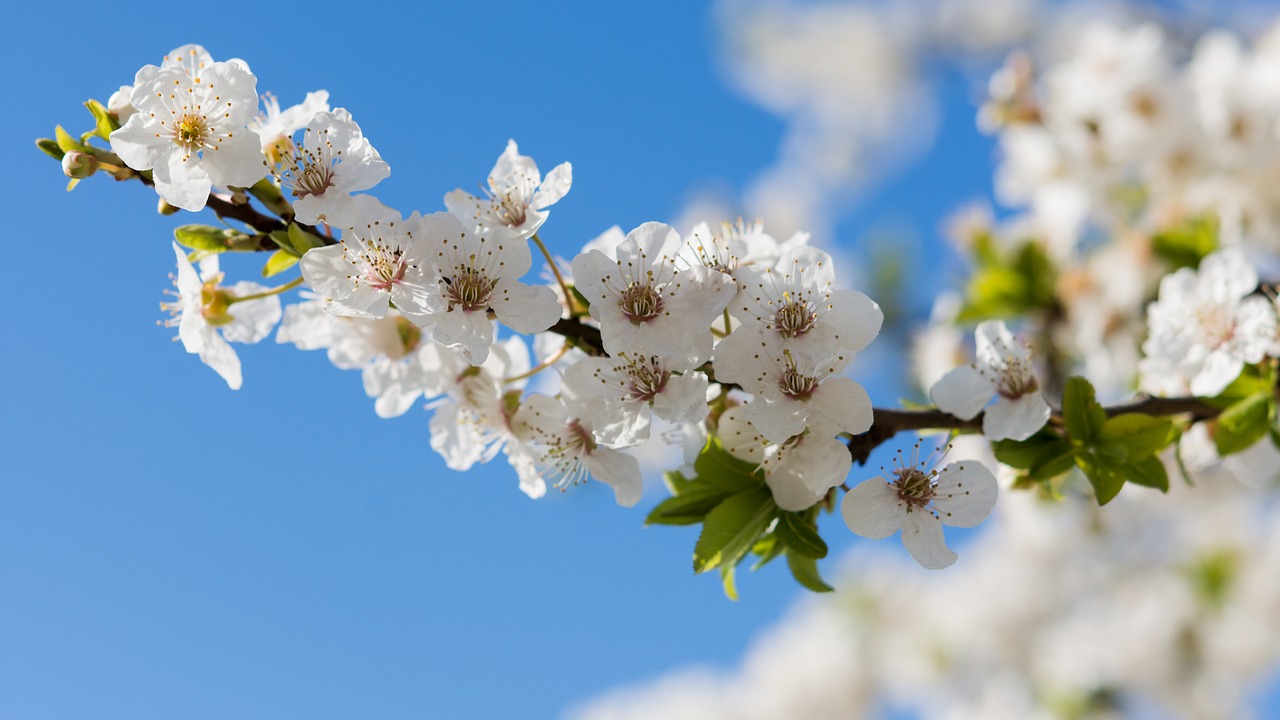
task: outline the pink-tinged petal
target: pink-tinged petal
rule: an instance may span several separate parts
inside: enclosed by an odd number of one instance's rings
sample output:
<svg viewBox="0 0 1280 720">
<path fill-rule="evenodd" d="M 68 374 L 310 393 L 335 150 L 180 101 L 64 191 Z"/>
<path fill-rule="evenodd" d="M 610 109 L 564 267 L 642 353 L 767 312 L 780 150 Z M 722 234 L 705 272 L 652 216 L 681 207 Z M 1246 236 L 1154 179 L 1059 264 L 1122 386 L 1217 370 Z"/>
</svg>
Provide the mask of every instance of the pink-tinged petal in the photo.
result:
<svg viewBox="0 0 1280 720">
<path fill-rule="evenodd" d="M 569 190 L 572 182 L 572 169 L 570 163 L 566 162 L 557 166 L 550 171 L 533 197 L 530 204 L 534 208 L 541 210 L 557 202 L 565 196 Z"/>
<path fill-rule="evenodd" d="M 926 569 L 936 570 L 948 567 L 957 560 L 957 555 L 946 546 L 941 521 L 928 511 L 922 510 L 916 510 L 907 513 L 902 528 L 902 542 L 913 558 Z"/>
<path fill-rule="evenodd" d="M 233 136 L 223 138 L 215 149 L 207 149 L 203 151 L 201 162 L 213 184 L 223 187 L 249 187 L 267 175 L 268 170 L 265 158 L 261 150 L 261 142 L 257 134 L 250 130 L 245 129 L 236 132 Z"/>
<path fill-rule="evenodd" d="M 991 399 L 995 392 L 994 385 L 973 367 L 968 365 L 957 367 L 947 373 L 930 389 L 930 396 L 935 405 L 944 412 L 965 420 L 974 418 Z"/>
<path fill-rule="evenodd" d="M 634 456 L 615 450 L 597 447 L 586 456 L 585 463 L 589 473 L 596 479 L 609 485 L 614 490 L 616 502 L 622 507 L 633 507 L 641 497 L 643 485 L 638 461 Z"/>
<path fill-rule="evenodd" d="M 841 507 L 842 516 L 850 530 L 856 534 L 871 539 L 882 539 L 888 537 L 904 525 L 907 514 L 895 489 L 882 478 L 878 477 L 863 481 L 846 494 Z"/>
<path fill-rule="evenodd" d="M 1202 367 L 1191 380 L 1190 387 L 1192 394 L 1202 397 L 1212 397 L 1219 394 L 1238 377 L 1244 366 L 1244 362 L 1224 349 L 1218 349 L 1209 353 Z"/>
<path fill-rule="evenodd" d="M 987 409 L 983 419 L 983 433 L 989 441 L 1009 439 L 1020 441 L 1029 438 L 1043 427 L 1051 415 L 1051 409 L 1040 393 L 1031 393 L 1012 400 L 1001 396 L 995 404 Z"/>
<path fill-rule="evenodd" d="M 944 524 L 960 527 L 974 527 L 986 519 L 997 501 L 998 483 L 989 469 L 979 462 L 969 460 L 949 464 L 937 475 L 935 493 L 932 503 Z"/>
</svg>

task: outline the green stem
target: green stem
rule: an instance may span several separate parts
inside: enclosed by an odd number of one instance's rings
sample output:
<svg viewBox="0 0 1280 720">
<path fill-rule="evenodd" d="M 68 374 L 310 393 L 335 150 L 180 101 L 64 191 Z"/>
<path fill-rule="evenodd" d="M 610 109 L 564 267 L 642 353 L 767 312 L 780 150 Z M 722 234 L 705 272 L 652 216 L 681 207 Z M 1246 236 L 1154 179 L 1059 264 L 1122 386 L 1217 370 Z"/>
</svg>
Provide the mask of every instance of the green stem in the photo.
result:
<svg viewBox="0 0 1280 720">
<path fill-rule="evenodd" d="M 228 305 L 240 302 L 259 299 L 280 294 L 297 287 L 302 284 L 304 279 L 301 276 L 286 284 L 258 293 L 242 296 L 230 297 L 227 301 Z"/>
</svg>

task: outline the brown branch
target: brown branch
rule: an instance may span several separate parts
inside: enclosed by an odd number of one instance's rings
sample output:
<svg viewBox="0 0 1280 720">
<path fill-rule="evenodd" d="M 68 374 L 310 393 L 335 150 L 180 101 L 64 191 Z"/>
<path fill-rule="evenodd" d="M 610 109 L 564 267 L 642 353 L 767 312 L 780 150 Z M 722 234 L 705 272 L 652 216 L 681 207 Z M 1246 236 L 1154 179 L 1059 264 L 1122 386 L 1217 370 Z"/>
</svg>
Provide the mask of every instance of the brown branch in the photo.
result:
<svg viewBox="0 0 1280 720">
<path fill-rule="evenodd" d="M 224 199 L 211 192 L 205 206 L 210 209 L 220 218 L 226 220 L 235 220 L 248 226 L 263 236 L 276 231 L 287 231 L 289 224 L 280 219 L 261 213 L 249 203 L 238 204 Z M 334 244 L 333 240 L 312 226 L 294 222 L 328 244 Z M 259 244 L 258 251 L 272 251 L 278 249 L 278 245 L 268 237 L 263 237 Z M 154 187 L 153 178 L 136 172 L 133 176 L 140 180 L 144 185 Z"/>
<path fill-rule="evenodd" d="M 966 421 L 937 409 L 907 410 L 873 408 L 873 425 L 868 431 L 851 437 L 848 441 L 849 452 L 857 464 L 865 464 L 873 449 L 893 438 L 898 432 L 929 430 L 981 431 L 983 412 Z M 1129 413 L 1140 413 L 1156 416 L 1187 415 L 1193 421 L 1212 419 L 1222 413 L 1222 408 L 1215 407 L 1196 397 L 1178 397 L 1168 398 L 1147 396 L 1103 408 L 1108 417 Z M 1060 420 L 1060 413 L 1055 410 L 1053 418 Z"/>
</svg>

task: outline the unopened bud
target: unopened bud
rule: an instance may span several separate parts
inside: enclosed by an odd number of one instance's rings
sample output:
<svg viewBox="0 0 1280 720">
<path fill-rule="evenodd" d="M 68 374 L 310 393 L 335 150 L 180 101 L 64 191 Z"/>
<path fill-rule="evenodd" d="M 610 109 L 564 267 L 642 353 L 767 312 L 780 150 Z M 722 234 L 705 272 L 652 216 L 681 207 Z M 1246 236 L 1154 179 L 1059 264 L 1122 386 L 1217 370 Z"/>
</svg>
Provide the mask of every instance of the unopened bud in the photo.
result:
<svg viewBox="0 0 1280 720">
<path fill-rule="evenodd" d="M 62 167 L 66 176 L 75 179 L 81 179 L 89 177 L 97 171 L 99 164 L 96 158 L 86 153 L 75 151 L 65 153 L 62 159 Z"/>
<path fill-rule="evenodd" d="M 157 209 L 158 213 L 165 216 L 174 214 L 180 211 L 180 208 L 172 205 L 160 198 Z"/>
</svg>

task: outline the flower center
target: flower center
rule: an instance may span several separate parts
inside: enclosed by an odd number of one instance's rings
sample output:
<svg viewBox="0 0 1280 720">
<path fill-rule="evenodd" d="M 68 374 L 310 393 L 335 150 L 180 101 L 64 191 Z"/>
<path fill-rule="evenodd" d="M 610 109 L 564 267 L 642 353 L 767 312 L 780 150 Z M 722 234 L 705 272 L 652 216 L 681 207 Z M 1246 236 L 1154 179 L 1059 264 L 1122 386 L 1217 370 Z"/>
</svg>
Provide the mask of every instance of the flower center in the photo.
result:
<svg viewBox="0 0 1280 720">
<path fill-rule="evenodd" d="M 509 227 L 517 227 L 525 223 L 527 216 L 527 205 L 512 193 L 508 192 L 502 195 L 501 200 L 494 205 L 494 213 L 502 223 Z"/>
<path fill-rule="evenodd" d="M 405 278 L 407 264 L 400 249 L 393 249 L 388 245 L 375 240 L 360 243 L 363 251 L 359 253 L 365 267 L 363 275 L 357 278 L 352 278 L 357 284 L 364 282 L 374 289 L 386 292 Z M 351 262 L 359 262 L 353 258 Z"/>
<path fill-rule="evenodd" d="M 925 506 L 933 499 L 935 492 L 933 473 L 927 474 L 914 466 L 895 469 L 896 479 L 893 484 L 899 499 L 914 508 L 920 508 Z"/>
<path fill-rule="evenodd" d="M 334 171 L 330 165 L 308 163 L 296 180 L 292 194 L 296 197 L 304 197 L 308 195 L 322 195 L 333 183 Z"/>
<path fill-rule="evenodd" d="M 784 371 L 779 382 L 779 387 L 785 395 L 794 399 L 803 399 L 813 394 L 818 384 L 817 379 L 803 374 L 794 367 L 788 367 Z"/>
<path fill-rule="evenodd" d="M 788 338 L 793 338 L 804 334 L 813 328 L 817 321 L 817 314 L 812 311 L 807 303 L 792 298 L 786 304 L 779 308 L 775 316 L 774 325 L 779 333 Z"/>
<path fill-rule="evenodd" d="M 629 370 L 629 394 L 633 399 L 651 402 L 664 388 L 670 377 L 670 373 L 663 369 L 656 357 L 652 357 L 646 362 L 642 361 L 633 363 Z"/>
<path fill-rule="evenodd" d="M 631 282 L 622 294 L 620 306 L 624 314 L 633 325 L 637 325 L 652 319 L 661 313 L 663 305 L 662 298 L 651 285 Z"/>
<path fill-rule="evenodd" d="M 175 124 L 173 134 L 173 142 L 180 147 L 188 154 L 196 152 L 204 148 L 208 142 L 212 133 L 209 127 L 205 116 L 186 114 Z"/>
<path fill-rule="evenodd" d="M 446 294 L 451 311 L 455 306 L 467 311 L 484 310 L 489 307 L 492 290 L 496 286 L 497 282 L 488 279 L 486 275 L 474 268 L 463 268 L 451 278 L 446 278 L 447 285 Z"/>
<path fill-rule="evenodd" d="M 1215 303 L 1204 303 L 1194 309 L 1194 319 L 1200 330 L 1204 339 L 1204 344 L 1213 350 L 1228 343 L 1235 336 L 1236 326 L 1234 315 L 1226 305 Z"/>
<path fill-rule="evenodd" d="M 1015 361 L 1010 363 L 1008 368 L 1000 377 L 996 389 L 998 394 L 1007 399 L 1015 400 L 1027 394 L 1036 392 L 1038 388 L 1038 383 L 1028 364 L 1022 361 Z"/>
</svg>

